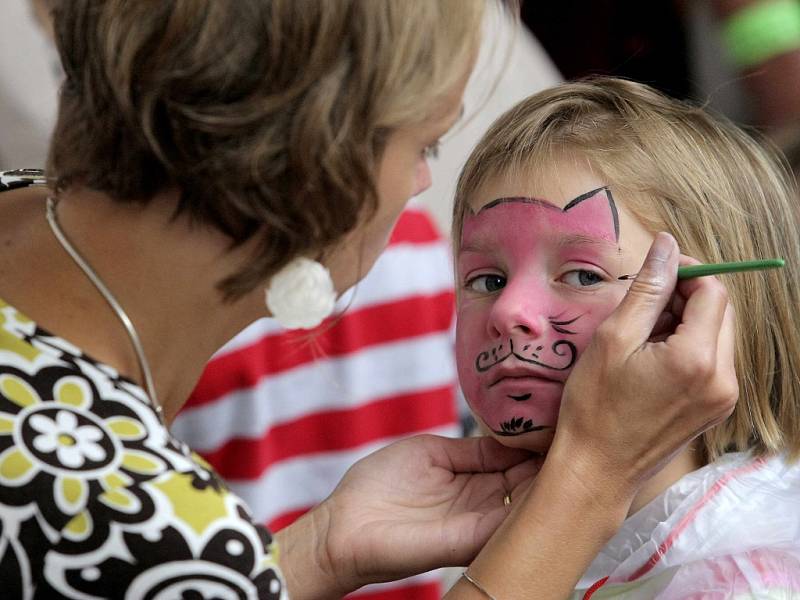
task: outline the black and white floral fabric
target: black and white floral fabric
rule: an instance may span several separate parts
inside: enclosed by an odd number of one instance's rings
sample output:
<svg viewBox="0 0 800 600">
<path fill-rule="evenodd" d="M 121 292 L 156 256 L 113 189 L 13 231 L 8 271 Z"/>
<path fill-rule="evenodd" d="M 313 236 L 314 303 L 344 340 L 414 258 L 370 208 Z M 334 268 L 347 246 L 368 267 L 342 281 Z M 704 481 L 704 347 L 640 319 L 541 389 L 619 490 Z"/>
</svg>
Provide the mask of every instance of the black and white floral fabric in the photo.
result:
<svg viewBox="0 0 800 600">
<path fill-rule="evenodd" d="M 216 476 L 208 464 L 169 434 L 141 388 L 106 365 L 97 362 L 66 341 L 43 330 L 14 307 L 0 300 L 0 587 L 2 600 L 59 597 L 88 599 L 101 598 L 201 600 L 255 598 L 286 599 L 271 538 L 266 529 L 253 524 L 247 508 Z M 0 174 L 0 188 L 34 183 L 33 171 Z"/>
</svg>

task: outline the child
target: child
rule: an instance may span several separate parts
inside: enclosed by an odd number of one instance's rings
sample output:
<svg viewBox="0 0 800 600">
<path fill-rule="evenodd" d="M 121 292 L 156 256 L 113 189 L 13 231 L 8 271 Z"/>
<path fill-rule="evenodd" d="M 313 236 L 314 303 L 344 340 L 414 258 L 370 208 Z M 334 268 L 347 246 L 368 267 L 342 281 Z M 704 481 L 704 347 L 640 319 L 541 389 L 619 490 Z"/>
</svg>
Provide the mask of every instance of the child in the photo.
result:
<svg viewBox="0 0 800 600">
<path fill-rule="evenodd" d="M 800 326 L 797 321 L 800 239 L 791 180 L 762 147 L 733 126 L 713 119 L 701 109 L 664 97 L 647 86 L 612 78 L 563 84 L 525 100 L 499 119 L 474 150 L 461 175 L 456 195 L 453 236 L 457 265 L 458 314 L 457 339 L 459 376 L 466 398 L 482 426 L 504 444 L 545 452 L 551 442 L 565 380 L 599 324 L 618 304 L 636 274 L 657 231 L 670 231 L 685 254 L 708 263 L 774 257 L 786 258 L 785 270 L 730 275 L 724 280 L 737 317 L 736 364 L 741 394 L 734 414 L 678 455 L 642 487 L 620 532 L 612 538 L 578 583 L 575 597 L 673 598 L 792 597 L 800 592 L 800 347 Z"/>
</svg>

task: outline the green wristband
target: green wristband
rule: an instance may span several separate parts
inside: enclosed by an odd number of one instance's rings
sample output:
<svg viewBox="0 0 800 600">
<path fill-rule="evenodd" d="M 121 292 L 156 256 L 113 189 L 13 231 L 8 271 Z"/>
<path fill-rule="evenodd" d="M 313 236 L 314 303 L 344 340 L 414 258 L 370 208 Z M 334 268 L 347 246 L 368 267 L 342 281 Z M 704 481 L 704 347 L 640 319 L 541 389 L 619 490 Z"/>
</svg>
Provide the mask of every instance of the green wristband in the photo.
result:
<svg viewBox="0 0 800 600">
<path fill-rule="evenodd" d="M 800 0 L 763 0 L 736 12 L 725 21 L 722 32 L 725 45 L 735 64 L 740 68 L 749 68 L 760 64 L 777 55 L 800 48 Z"/>
</svg>

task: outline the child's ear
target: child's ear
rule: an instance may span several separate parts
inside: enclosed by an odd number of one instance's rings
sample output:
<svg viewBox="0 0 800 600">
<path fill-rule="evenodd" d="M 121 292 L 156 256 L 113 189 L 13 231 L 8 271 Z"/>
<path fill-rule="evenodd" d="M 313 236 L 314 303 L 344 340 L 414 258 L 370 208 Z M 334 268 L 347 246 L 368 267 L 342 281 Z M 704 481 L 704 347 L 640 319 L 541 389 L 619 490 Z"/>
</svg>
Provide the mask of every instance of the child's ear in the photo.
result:
<svg viewBox="0 0 800 600">
<path fill-rule="evenodd" d="M 564 207 L 563 211 L 580 218 L 585 214 L 585 220 L 596 221 L 599 213 L 605 220 L 603 230 L 608 232 L 608 237 L 616 242 L 619 242 L 619 222 L 617 209 L 610 190 L 606 187 L 602 187 L 583 194 L 573 199 Z"/>
</svg>

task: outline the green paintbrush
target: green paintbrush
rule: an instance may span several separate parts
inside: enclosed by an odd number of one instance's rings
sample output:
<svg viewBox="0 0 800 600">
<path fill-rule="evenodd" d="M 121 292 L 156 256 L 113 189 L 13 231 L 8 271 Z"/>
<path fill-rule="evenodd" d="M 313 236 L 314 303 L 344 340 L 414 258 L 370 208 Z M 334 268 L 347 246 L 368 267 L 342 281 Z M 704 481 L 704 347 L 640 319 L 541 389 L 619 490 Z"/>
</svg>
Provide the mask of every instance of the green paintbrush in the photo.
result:
<svg viewBox="0 0 800 600">
<path fill-rule="evenodd" d="M 783 267 L 785 263 L 784 259 L 777 258 L 775 259 L 767 259 L 724 263 L 689 265 L 681 266 L 678 268 L 677 279 L 684 279 L 712 275 L 745 271 L 770 269 Z M 637 274 L 630 275 L 624 275 L 618 278 L 620 280 L 636 279 Z"/>
</svg>

